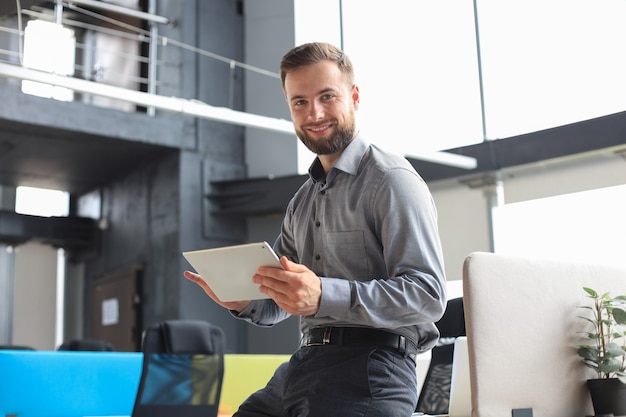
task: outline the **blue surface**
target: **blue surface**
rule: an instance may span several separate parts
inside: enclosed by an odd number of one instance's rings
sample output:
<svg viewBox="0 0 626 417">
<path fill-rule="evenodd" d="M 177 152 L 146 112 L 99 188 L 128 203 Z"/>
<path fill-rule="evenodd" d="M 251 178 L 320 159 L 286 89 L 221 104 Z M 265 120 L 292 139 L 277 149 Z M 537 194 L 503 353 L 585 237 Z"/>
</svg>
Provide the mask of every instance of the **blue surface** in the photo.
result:
<svg viewBox="0 0 626 417">
<path fill-rule="evenodd" d="M 131 416 L 141 374 L 143 358 L 143 353 L 108 352 L 40 351 L 22 351 L 0 350 L 0 416 L 15 414 L 19 417 L 72 417 L 95 416 Z"/>
</svg>

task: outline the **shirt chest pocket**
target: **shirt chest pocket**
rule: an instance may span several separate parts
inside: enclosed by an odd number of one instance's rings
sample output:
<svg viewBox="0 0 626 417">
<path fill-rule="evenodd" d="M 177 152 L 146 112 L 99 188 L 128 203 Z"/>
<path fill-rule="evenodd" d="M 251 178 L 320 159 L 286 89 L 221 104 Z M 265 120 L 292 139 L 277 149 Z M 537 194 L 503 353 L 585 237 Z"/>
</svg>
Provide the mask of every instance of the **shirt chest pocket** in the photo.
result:
<svg viewBox="0 0 626 417">
<path fill-rule="evenodd" d="M 326 255 L 326 259 L 324 263 L 325 275 L 332 277 L 361 281 L 370 279 L 369 268 L 369 263 L 366 252 L 364 235 L 362 231 L 357 230 L 355 231 L 328 232 L 326 236 L 326 247 L 324 251 Z"/>
</svg>

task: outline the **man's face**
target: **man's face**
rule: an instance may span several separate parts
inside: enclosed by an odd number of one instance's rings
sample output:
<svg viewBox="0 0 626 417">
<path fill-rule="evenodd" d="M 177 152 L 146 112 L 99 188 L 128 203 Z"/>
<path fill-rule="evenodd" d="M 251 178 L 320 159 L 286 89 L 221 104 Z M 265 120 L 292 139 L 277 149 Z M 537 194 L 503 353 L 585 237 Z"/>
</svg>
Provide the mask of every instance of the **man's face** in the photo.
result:
<svg viewBox="0 0 626 417">
<path fill-rule="evenodd" d="M 333 154 L 342 151 L 353 139 L 355 132 L 355 112 L 358 108 L 359 98 L 358 87 L 347 85 L 340 70 L 334 62 L 324 61 L 320 63 L 303 67 L 288 73 L 285 79 L 284 88 L 292 119 L 297 135 L 309 150 L 319 155 Z"/>
</svg>

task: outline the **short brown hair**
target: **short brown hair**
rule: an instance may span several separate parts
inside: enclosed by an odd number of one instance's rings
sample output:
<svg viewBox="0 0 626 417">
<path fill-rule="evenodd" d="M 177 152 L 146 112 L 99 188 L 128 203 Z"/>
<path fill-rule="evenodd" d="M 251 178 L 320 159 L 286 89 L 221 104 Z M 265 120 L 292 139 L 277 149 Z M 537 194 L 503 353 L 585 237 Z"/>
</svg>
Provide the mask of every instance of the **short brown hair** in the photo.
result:
<svg viewBox="0 0 626 417">
<path fill-rule="evenodd" d="M 299 45 L 291 49 L 283 56 L 280 66 L 280 75 L 283 88 L 284 89 L 286 74 L 299 68 L 325 61 L 335 62 L 343 74 L 347 82 L 350 86 L 354 84 L 354 71 L 352 63 L 346 54 L 338 48 L 328 43 L 316 42 Z"/>
</svg>

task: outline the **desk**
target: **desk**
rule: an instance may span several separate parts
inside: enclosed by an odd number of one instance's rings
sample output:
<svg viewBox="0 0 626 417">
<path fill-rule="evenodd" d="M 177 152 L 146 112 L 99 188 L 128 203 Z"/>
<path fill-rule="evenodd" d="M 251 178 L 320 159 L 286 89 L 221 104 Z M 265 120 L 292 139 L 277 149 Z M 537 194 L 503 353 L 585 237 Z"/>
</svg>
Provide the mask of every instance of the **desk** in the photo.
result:
<svg viewBox="0 0 626 417">
<path fill-rule="evenodd" d="M 225 354 L 225 370 L 220 403 L 220 417 L 224 416 L 228 416 L 234 413 L 242 402 L 252 393 L 264 387 L 270 379 L 279 365 L 288 361 L 291 355 L 285 354 Z"/>
<path fill-rule="evenodd" d="M 49 351 L 21 351 L 1 350 L 0 355 L 0 367 L 2 374 L 0 381 L 0 416 L 15 414 L 19 417 L 56 417 L 109 416 L 131 416 L 141 373 L 143 357 L 142 353 L 104 352 Z"/>
<path fill-rule="evenodd" d="M 10 414 L 16 414 L 20 417 L 42 417 L 131 416 L 142 368 L 143 354 L 134 352 L 98 352 L 1 350 L 0 355 L 0 367 L 2 374 L 0 381 L 0 417 Z M 220 406 L 220 415 L 228 416 L 236 411 L 240 403 L 256 390 L 264 387 L 278 366 L 289 359 L 290 355 L 225 354 L 225 371 Z M 427 369 L 430 358 L 430 352 L 418 356 L 418 379 L 420 386 Z"/>
<path fill-rule="evenodd" d="M 2 350 L 0 354 L 0 367 L 2 374 L 0 381 L 0 416 L 15 414 L 21 417 L 131 416 L 142 370 L 143 353 L 108 352 L 45 351 Z M 289 360 L 290 355 L 225 354 L 225 371 L 220 406 L 224 415 L 231 415 L 251 393 L 265 386 L 279 364 Z"/>
</svg>

